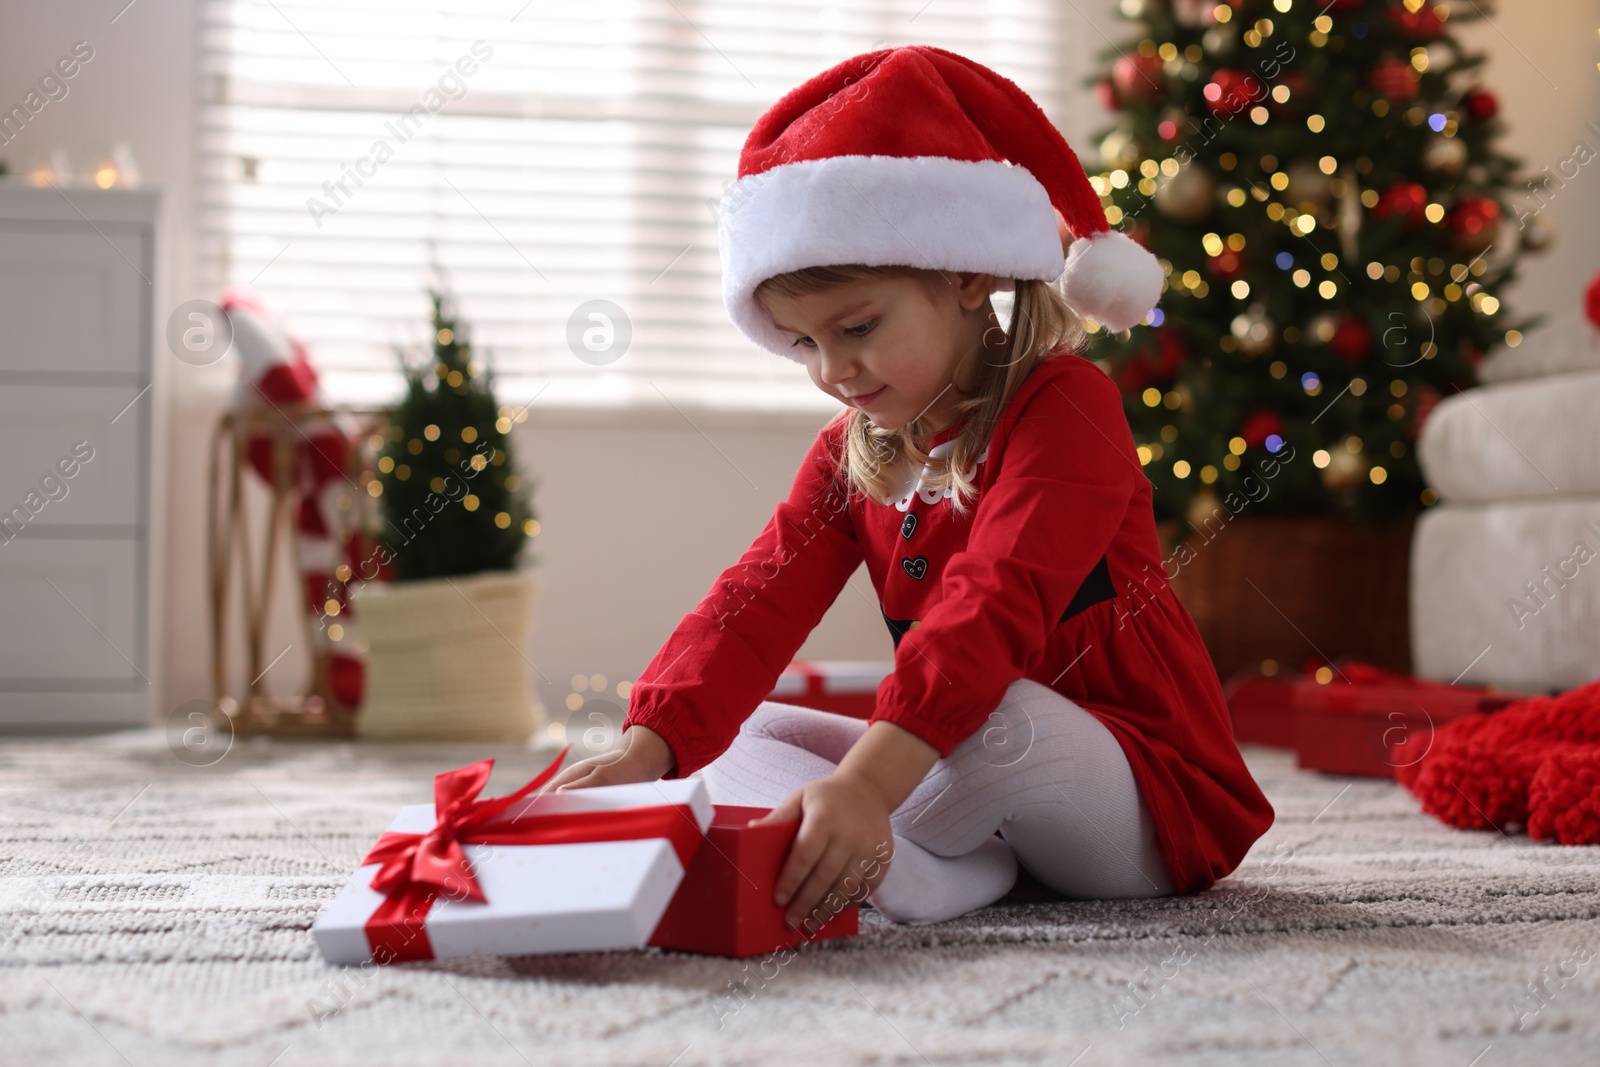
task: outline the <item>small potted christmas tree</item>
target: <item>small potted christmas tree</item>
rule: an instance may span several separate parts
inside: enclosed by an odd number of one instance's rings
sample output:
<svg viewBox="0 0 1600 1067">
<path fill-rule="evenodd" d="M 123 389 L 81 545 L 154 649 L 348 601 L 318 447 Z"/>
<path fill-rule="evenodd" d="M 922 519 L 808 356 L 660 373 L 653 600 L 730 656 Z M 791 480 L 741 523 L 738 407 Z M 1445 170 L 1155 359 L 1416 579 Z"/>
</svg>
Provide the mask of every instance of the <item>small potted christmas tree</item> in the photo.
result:
<svg viewBox="0 0 1600 1067">
<path fill-rule="evenodd" d="M 468 333 L 447 295 L 432 290 L 431 359 L 402 359 L 407 389 L 387 428 L 368 492 L 376 497 L 381 516 L 379 561 L 392 581 L 365 586 L 358 601 L 368 646 L 368 692 L 358 722 L 363 737 L 387 739 L 524 739 L 540 727 L 543 719 L 523 646 L 532 626 L 533 574 L 516 568 L 526 541 L 539 530 L 512 458 L 509 432 L 526 412 L 496 405 L 491 374 L 474 356 Z"/>
</svg>

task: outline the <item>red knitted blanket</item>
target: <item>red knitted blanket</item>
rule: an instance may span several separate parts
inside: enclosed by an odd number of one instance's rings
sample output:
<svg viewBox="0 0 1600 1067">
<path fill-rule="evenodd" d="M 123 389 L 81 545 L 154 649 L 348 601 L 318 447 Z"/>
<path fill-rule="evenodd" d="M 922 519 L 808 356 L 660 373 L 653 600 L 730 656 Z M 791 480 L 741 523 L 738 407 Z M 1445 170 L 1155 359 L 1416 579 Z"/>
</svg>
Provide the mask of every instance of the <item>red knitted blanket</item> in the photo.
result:
<svg viewBox="0 0 1600 1067">
<path fill-rule="evenodd" d="M 1438 727 L 1428 754 L 1414 765 L 1399 768 L 1395 777 L 1421 799 L 1423 810 L 1458 828 L 1526 829 L 1531 838 L 1571 845 L 1600 844 L 1600 679 L 1560 694 L 1532 697 L 1491 714 L 1471 716 Z"/>
</svg>

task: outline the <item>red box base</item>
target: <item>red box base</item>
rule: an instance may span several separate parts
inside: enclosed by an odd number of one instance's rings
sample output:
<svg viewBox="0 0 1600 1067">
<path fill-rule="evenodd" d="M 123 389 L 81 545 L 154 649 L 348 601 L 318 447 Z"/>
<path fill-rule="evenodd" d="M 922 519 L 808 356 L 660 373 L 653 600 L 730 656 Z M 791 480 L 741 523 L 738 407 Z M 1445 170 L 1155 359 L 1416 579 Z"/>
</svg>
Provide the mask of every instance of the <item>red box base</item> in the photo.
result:
<svg viewBox="0 0 1600 1067">
<path fill-rule="evenodd" d="M 1295 723 L 1292 703 L 1293 677 L 1265 676 L 1251 671 L 1234 676 L 1223 688 L 1231 714 L 1236 741 L 1292 749 L 1295 744 Z"/>
<path fill-rule="evenodd" d="M 783 921 L 785 910 L 773 903 L 776 882 L 800 824 L 798 819 L 752 828 L 748 823 L 769 813 L 767 808 L 716 805 L 705 843 L 697 851 L 682 882 L 648 943 L 667 950 L 742 958 L 794 947 L 802 943 L 858 934 L 859 927 L 858 906 L 851 905 L 816 927 L 804 920 L 800 929 L 790 929 Z"/>
<path fill-rule="evenodd" d="M 1398 768 L 1420 762 L 1431 749 L 1436 729 L 1461 718 L 1488 713 L 1525 698 L 1521 695 L 1464 688 L 1458 691 L 1422 689 L 1414 691 L 1391 687 L 1333 684 L 1321 685 L 1308 681 L 1297 687 L 1294 720 L 1297 763 L 1301 768 L 1345 776 L 1393 778 Z"/>
</svg>

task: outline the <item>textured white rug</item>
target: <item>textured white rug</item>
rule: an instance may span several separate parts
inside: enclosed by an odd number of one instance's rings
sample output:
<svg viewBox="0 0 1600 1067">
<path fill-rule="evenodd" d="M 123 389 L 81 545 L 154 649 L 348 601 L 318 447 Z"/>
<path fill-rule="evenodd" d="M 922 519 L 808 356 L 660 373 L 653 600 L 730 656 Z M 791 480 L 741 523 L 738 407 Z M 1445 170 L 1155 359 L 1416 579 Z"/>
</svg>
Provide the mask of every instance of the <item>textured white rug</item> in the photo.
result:
<svg viewBox="0 0 1600 1067">
<path fill-rule="evenodd" d="M 1052 901 L 1025 887 L 1001 904 L 936 927 L 896 927 L 864 907 L 860 938 L 808 946 L 785 965 L 643 951 L 402 965 L 369 973 L 323 965 L 307 928 L 400 805 L 425 801 L 433 774 L 490 754 L 500 757 L 490 794 L 519 785 L 553 753 L 477 747 L 239 743 L 215 765 L 194 768 L 176 760 L 159 734 L 132 733 L 98 739 L 0 742 L 0 1062 L 151 1065 L 452 1064 L 991 1064 L 1472 1065 L 1595 1063 L 1600 1037 L 1600 850 L 1535 846 L 1523 838 L 1451 830 L 1420 814 L 1410 796 L 1390 784 L 1302 774 L 1281 753 L 1251 751 L 1251 764 L 1278 811 L 1278 822 L 1234 877 L 1197 898 L 1112 904 Z"/>
</svg>

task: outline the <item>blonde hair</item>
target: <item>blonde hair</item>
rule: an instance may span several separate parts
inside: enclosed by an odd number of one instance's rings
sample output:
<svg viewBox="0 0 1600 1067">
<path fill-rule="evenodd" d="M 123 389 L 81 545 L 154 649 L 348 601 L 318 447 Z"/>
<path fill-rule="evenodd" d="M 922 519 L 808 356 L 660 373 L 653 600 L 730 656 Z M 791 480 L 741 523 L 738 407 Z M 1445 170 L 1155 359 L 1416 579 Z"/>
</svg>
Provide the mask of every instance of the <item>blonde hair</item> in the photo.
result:
<svg viewBox="0 0 1600 1067">
<path fill-rule="evenodd" d="M 979 379 L 971 395 L 955 403 L 956 419 L 967 418 L 945 458 L 935 459 L 926 450 L 933 437 L 912 421 L 899 429 L 884 429 L 874 424 L 864 410 L 852 408 L 846 413 L 843 454 L 830 457 L 847 484 L 882 503 L 891 503 L 905 490 L 905 467 L 909 464 L 912 478 L 925 469 L 924 488 L 941 492 L 953 485 L 952 505 L 958 515 L 964 515 L 978 491 L 967 475 L 976 473 L 976 462 L 1013 395 L 1037 365 L 1046 360 L 1081 351 L 1088 341 L 1083 324 L 1053 283 L 1029 279 L 1015 279 L 1010 329 L 991 326 L 984 336 L 997 331 L 1004 334 L 1003 344 L 981 348 L 977 360 Z M 810 267 L 769 278 L 755 289 L 758 299 L 767 291 L 791 298 L 858 280 L 897 276 L 912 277 L 928 284 L 945 281 L 940 272 L 908 267 L 851 265 Z"/>
</svg>

